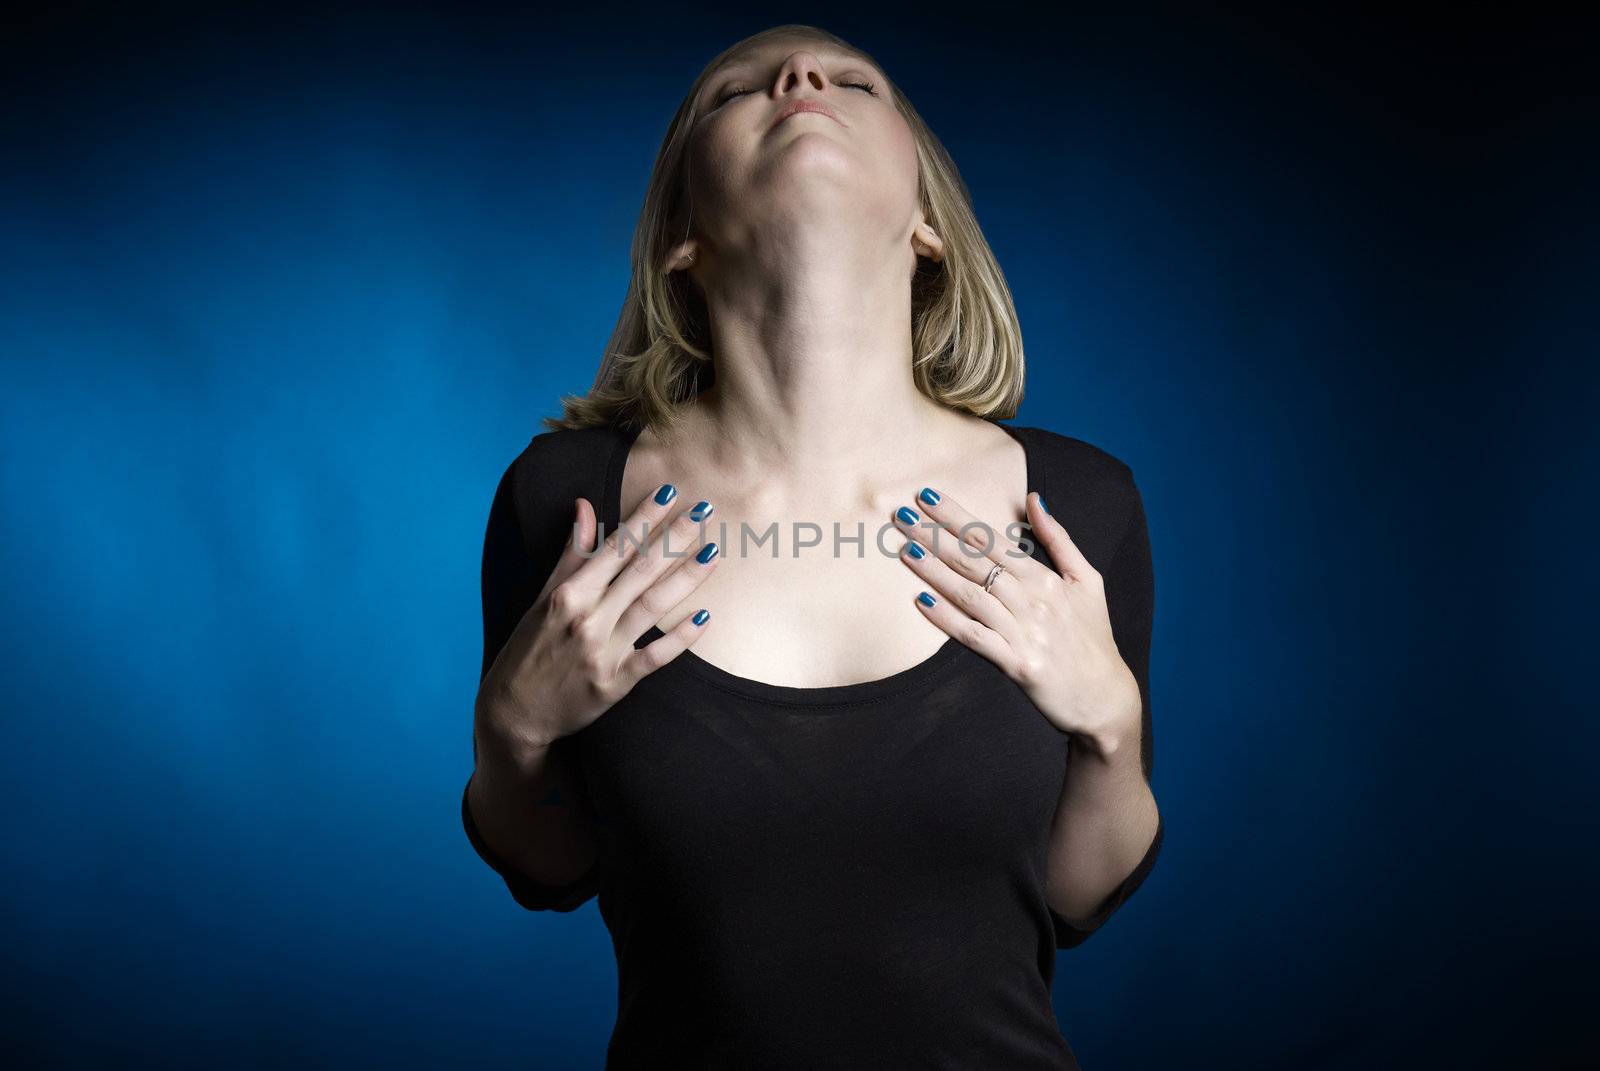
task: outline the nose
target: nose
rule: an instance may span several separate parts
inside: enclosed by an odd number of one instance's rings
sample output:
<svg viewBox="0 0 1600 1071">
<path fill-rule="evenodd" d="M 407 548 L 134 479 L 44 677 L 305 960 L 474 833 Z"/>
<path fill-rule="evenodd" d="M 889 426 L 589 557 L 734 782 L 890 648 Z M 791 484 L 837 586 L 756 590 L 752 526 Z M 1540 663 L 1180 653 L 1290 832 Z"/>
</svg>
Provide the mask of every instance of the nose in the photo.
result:
<svg viewBox="0 0 1600 1071">
<path fill-rule="evenodd" d="M 821 63 L 815 55 L 805 50 L 798 50 L 789 57 L 779 69 L 776 90 L 778 96 L 788 95 L 795 86 L 807 84 L 816 91 L 823 91 L 827 86 L 827 79 Z"/>
</svg>

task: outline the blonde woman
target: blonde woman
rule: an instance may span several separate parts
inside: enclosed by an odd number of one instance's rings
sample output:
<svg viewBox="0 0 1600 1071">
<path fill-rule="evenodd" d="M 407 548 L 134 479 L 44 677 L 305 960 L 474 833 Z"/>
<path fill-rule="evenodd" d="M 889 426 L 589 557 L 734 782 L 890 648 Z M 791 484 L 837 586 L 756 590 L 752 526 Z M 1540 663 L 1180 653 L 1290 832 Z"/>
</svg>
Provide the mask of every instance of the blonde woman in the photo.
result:
<svg viewBox="0 0 1600 1071">
<path fill-rule="evenodd" d="M 812 26 L 784 25 L 737 43 L 707 65 L 674 117 L 656 162 L 635 240 L 633 284 L 592 390 L 566 405 L 507 467 L 492 503 L 483 553 L 484 659 L 462 817 L 471 843 L 525 909 L 569 911 L 596 895 L 619 960 L 619 1007 L 607 1067 L 1075 1068 L 1049 1000 L 1057 950 L 1079 944 L 1128 899 L 1154 865 L 1164 828 L 1152 791 L 1148 659 L 1154 612 L 1151 555 L 1142 501 L 1128 465 L 1093 445 L 1043 428 L 1007 425 L 1023 394 L 1023 353 L 1012 301 L 952 161 L 869 55 Z"/>
</svg>

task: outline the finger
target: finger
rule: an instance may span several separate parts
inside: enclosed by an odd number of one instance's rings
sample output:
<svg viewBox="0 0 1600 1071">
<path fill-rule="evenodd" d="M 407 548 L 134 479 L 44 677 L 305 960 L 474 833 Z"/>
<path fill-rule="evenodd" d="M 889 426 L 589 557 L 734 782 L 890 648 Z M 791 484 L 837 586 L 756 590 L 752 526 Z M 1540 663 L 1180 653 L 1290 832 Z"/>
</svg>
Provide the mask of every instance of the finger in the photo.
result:
<svg viewBox="0 0 1600 1071">
<path fill-rule="evenodd" d="M 620 645 L 619 656 L 651 625 L 659 625 L 660 621 L 709 578 L 722 559 L 719 546 L 713 542 L 708 542 L 659 576 L 624 609 L 614 630 L 614 642 Z"/>
<path fill-rule="evenodd" d="M 600 628 L 616 627 L 623 616 L 642 594 L 660 578 L 694 560 L 694 556 L 707 550 L 714 556 L 718 549 L 708 541 L 710 528 L 706 522 L 712 510 L 711 503 L 702 502 L 667 522 L 644 549 L 634 554 L 595 605 L 591 615 Z M 645 628 L 641 627 L 625 637 L 630 644 Z M 671 604 L 660 607 L 652 621 L 671 608 Z"/>
<path fill-rule="evenodd" d="M 644 647 L 637 648 L 620 663 L 618 673 L 629 689 L 640 679 L 664 665 L 694 643 L 705 631 L 710 618 L 709 610 L 702 608 Z"/>
<path fill-rule="evenodd" d="M 930 592 L 922 591 L 914 600 L 918 609 L 939 628 L 988 659 L 1009 674 L 1014 675 L 1019 660 L 1014 650 L 1004 637 L 980 622 L 969 617 L 947 601 L 938 598 Z"/>
<path fill-rule="evenodd" d="M 599 598 L 607 587 L 650 540 L 673 510 L 677 491 L 674 485 L 666 483 L 644 499 L 625 520 L 606 535 L 602 545 L 583 557 L 583 561 L 570 577 L 570 583 L 578 587 L 592 598 Z"/>
<path fill-rule="evenodd" d="M 1064 527 L 1043 506 L 1042 498 L 1035 492 L 1029 495 L 1030 520 L 1034 531 L 1063 576 L 1079 582 L 1100 576 L 1081 552 Z"/>
<path fill-rule="evenodd" d="M 931 488 L 922 488 L 917 501 L 927 514 L 923 516 L 909 506 L 895 510 L 895 522 L 909 538 L 916 538 L 960 576 L 982 585 L 996 563 L 1004 565 L 1006 570 L 995 585 L 1012 584 L 1031 575 L 1029 570 L 1044 568 L 1023 552 L 999 530 L 975 517 L 957 502 Z M 1002 601 L 1015 593 L 991 588 Z"/>
<path fill-rule="evenodd" d="M 1002 601 L 936 555 L 917 540 L 909 538 L 901 549 L 900 560 L 920 577 L 944 601 L 974 620 L 997 632 L 1010 644 L 1017 639 L 1019 626 L 1014 614 Z"/>
</svg>

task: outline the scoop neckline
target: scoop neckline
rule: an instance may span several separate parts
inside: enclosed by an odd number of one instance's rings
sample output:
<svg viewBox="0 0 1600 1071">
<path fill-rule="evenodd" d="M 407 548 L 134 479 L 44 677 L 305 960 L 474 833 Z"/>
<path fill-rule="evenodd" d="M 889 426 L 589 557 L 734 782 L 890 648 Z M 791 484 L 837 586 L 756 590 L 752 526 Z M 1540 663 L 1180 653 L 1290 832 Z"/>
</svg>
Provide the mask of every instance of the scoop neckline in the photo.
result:
<svg viewBox="0 0 1600 1071">
<path fill-rule="evenodd" d="M 655 672 L 682 671 L 718 688 L 768 704 L 795 707 L 837 708 L 879 701 L 930 684 L 968 648 L 955 637 L 949 636 L 929 657 L 888 675 L 866 681 L 813 687 L 782 685 L 737 675 L 714 664 L 686 648 Z M 615 440 L 607 466 L 600 522 L 608 534 L 620 524 L 622 484 L 627 460 L 642 429 L 634 424 L 611 425 Z M 1043 467 L 1039 464 L 1031 427 L 1005 424 L 994 418 L 982 418 L 1003 429 L 1024 448 L 1027 490 L 1045 494 Z M 651 625 L 635 643 L 638 648 L 666 634 L 656 625 Z M 1038 560 L 1042 545 L 1035 538 L 1032 556 Z"/>
</svg>

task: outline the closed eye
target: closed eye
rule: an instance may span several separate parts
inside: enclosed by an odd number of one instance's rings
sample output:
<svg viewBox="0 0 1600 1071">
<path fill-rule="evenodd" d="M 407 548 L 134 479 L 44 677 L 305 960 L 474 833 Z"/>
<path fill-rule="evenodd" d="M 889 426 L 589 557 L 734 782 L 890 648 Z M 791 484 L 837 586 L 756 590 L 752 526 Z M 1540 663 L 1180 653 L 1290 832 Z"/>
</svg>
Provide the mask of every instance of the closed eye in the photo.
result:
<svg viewBox="0 0 1600 1071">
<path fill-rule="evenodd" d="M 756 91 L 752 88 L 745 88 L 736 85 L 723 93 L 716 103 L 715 107 L 719 107 L 735 97 L 741 96 Z M 877 95 L 875 88 L 871 83 L 860 81 L 844 82 L 840 85 L 861 89 L 870 95 Z"/>
</svg>

